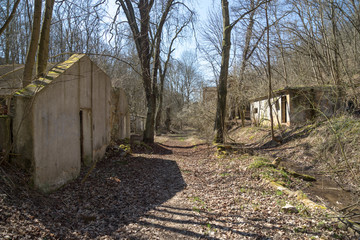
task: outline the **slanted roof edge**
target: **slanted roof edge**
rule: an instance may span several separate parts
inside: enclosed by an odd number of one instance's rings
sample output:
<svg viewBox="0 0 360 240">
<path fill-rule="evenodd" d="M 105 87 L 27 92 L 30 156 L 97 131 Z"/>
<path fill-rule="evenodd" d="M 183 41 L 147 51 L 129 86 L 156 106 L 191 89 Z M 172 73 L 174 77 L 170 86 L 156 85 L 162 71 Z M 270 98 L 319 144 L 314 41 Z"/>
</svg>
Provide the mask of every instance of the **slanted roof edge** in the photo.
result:
<svg viewBox="0 0 360 240">
<path fill-rule="evenodd" d="M 275 90 L 274 92 L 273 90 L 273 96 L 271 97 L 277 97 L 277 96 L 291 92 L 307 91 L 312 90 L 327 90 L 332 89 L 337 87 L 333 85 L 323 85 L 321 86 L 303 86 L 291 87 L 287 87 Z M 266 99 L 268 98 L 268 95 L 263 95 L 263 96 L 255 98 L 249 99 L 249 102 L 253 102 Z"/>
<path fill-rule="evenodd" d="M 49 84 L 68 69 L 85 56 L 87 55 L 83 54 L 73 54 L 69 59 L 57 65 L 56 65 L 50 69 L 45 77 L 40 77 L 36 79 L 31 83 L 22 89 L 16 92 L 15 92 L 14 96 L 18 96 L 29 97 L 33 96 L 37 93 L 41 91 L 43 88 Z"/>
</svg>

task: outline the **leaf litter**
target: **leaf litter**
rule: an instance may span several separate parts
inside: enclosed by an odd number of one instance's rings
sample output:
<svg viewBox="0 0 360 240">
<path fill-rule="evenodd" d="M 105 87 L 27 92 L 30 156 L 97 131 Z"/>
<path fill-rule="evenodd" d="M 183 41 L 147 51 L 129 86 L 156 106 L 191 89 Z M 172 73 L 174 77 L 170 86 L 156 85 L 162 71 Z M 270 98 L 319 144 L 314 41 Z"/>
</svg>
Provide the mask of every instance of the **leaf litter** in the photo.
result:
<svg viewBox="0 0 360 240">
<path fill-rule="evenodd" d="M 82 182 L 89 169 L 84 168 L 78 178 L 55 192 L 48 194 L 42 194 L 28 187 L 29 176 L 7 166 L 7 174 L 16 187 L 11 186 L 0 179 L 0 239 L 359 239 L 356 234 L 330 217 L 326 210 L 317 211 L 308 209 L 296 200 L 296 196 L 289 196 L 275 190 L 257 174 L 256 170 L 247 168 L 251 163 L 251 158 L 234 154 L 217 156 L 215 147 L 192 139 L 185 140 L 171 136 L 158 138 L 158 143 L 147 146 L 139 144 L 132 146 L 132 154 L 126 154 L 110 148 L 105 158 L 99 162 L 83 183 Z M 289 213 L 281 209 L 289 203 L 298 209 L 299 213 Z"/>
</svg>

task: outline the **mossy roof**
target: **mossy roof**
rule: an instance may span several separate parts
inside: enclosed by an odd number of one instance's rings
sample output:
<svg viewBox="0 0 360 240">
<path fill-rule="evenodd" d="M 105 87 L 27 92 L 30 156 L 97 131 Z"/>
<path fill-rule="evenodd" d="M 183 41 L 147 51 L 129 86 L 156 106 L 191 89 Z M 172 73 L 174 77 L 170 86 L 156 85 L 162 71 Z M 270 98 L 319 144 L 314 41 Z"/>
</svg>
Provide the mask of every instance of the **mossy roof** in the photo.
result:
<svg viewBox="0 0 360 240">
<path fill-rule="evenodd" d="M 298 92 L 315 91 L 327 91 L 332 90 L 336 88 L 336 86 L 332 85 L 319 85 L 317 86 L 299 86 L 287 87 L 279 89 L 273 91 L 273 97 L 276 97 L 280 95 L 292 92 L 294 93 Z M 258 98 L 249 99 L 250 102 L 253 102 L 263 100 L 268 98 L 268 95 L 262 95 L 264 96 L 256 97 Z"/>
<path fill-rule="evenodd" d="M 30 97 L 41 91 L 43 89 L 59 76 L 62 74 L 74 64 L 80 60 L 81 58 L 85 56 L 85 54 L 73 54 L 69 59 L 61 63 L 56 65 L 50 69 L 45 77 L 40 77 L 35 80 L 31 83 L 22 89 L 18 91 L 13 95 L 17 96 Z"/>
</svg>

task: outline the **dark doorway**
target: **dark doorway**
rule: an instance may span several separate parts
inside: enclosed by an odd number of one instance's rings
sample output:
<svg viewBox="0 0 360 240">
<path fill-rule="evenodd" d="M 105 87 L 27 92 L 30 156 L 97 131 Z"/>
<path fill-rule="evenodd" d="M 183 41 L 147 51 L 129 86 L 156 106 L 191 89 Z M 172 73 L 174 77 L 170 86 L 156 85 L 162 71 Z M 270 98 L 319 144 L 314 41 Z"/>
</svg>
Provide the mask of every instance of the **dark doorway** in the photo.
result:
<svg viewBox="0 0 360 240">
<path fill-rule="evenodd" d="M 84 109 L 80 109 L 79 115 L 80 123 L 80 141 L 81 161 L 86 165 L 87 165 L 91 164 L 92 160 L 92 120 L 91 109 L 87 109 L 83 108 Z"/>
<path fill-rule="evenodd" d="M 286 96 L 282 96 L 281 99 L 281 122 L 283 123 L 287 123 L 287 100 Z"/>
<path fill-rule="evenodd" d="M 84 146 L 83 148 L 84 142 L 83 126 L 83 112 L 81 109 L 79 113 L 80 119 L 80 146 L 81 160 L 83 163 L 84 155 Z"/>
</svg>

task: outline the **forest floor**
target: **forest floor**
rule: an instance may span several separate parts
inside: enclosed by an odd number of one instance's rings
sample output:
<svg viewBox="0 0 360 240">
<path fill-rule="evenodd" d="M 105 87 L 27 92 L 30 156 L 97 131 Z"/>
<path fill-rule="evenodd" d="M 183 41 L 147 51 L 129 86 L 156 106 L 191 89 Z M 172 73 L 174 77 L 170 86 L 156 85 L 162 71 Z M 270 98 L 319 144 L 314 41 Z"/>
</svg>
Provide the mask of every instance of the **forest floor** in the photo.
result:
<svg viewBox="0 0 360 240">
<path fill-rule="evenodd" d="M 240 146 L 243 151 L 251 152 L 253 160 L 260 157 L 270 162 L 277 160 L 279 165 L 277 169 L 286 169 L 298 173 L 313 176 L 315 181 L 298 181 L 294 179 L 287 181 L 283 178 L 284 185 L 294 190 L 300 190 L 307 194 L 310 199 L 336 211 L 341 211 L 343 216 L 347 216 L 354 221 L 360 222 L 360 204 L 359 177 L 354 178 L 352 174 L 353 170 L 355 175 L 359 175 L 359 157 L 360 152 L 359 139 L 360 123 L 358 119 L 343 116 L 332 120 L 333 129 L 337 130 L 338 141 L 335 135 L 330 128 L 328 122 L 305 123 L 304 125 L 293 126 L 280 129 L 276 129 L 275 134 L 282 139 L 281 145 L 271 140 L 270 128 L 248 126 L 244 127 L 235 127 L 230 132 L 229 142 L 235 142 L 234 146 Z M 351 162 L 352 169 L 348 168 L 347 162 Z M 339 140 L 341 143 L 344 155 L 339 146 Z"/>
<path fill-rule="evenodd" d="M 273 187 L 259 175 L 259 170 L 251 167 L 254 159 L 247 153 L 218 153 L 215 145 L 207 144 L 189 133 L 164 135 L 156 138 L 156 143 L 152 145 L 137 144 L 132 147 L 132 153 L 127 155 L 116 147 L 110 148 L 106 157 L 96 165 L 93 171 L 86 177 L 89 169 L 84 168 L 78 178 L 57 191 L 49 194 L 41 194 L 27 187 L 28 176 L 10 168 L 2 168 L 0 183 L 0 239 L 359 239 L 356 233 L 339 222 L 328 210 L 311 208 L 303 205 L 295 195 L 289 195 Z M 297 208 L 294 212 L 282 209 L 287 203 Z"/>
</svg>

